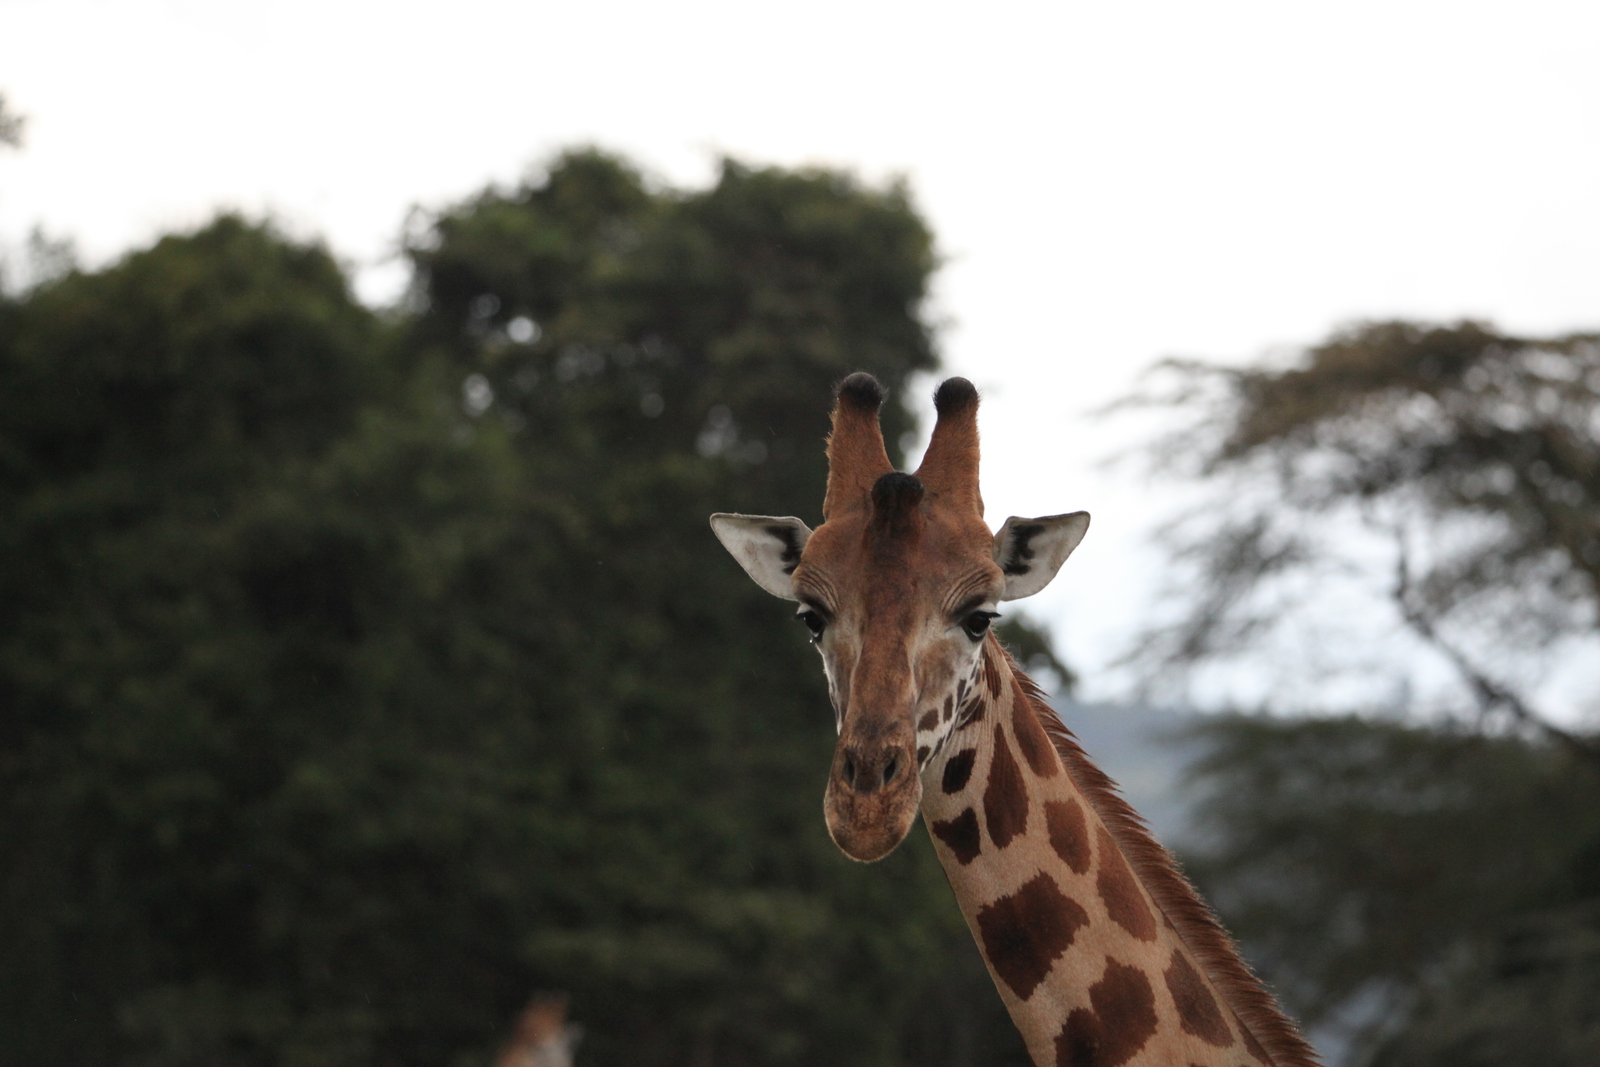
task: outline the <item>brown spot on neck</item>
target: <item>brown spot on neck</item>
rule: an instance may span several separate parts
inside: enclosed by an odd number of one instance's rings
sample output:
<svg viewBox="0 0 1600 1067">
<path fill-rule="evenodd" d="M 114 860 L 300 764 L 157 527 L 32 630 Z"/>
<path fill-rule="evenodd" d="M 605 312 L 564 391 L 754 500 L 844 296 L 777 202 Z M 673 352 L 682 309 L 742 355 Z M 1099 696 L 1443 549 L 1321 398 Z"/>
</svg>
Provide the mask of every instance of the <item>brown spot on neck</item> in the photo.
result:
<svg viewBox="0 0 1600 1067">
<path fill-rule="evenodd" d="M 1040 722 L 1060 756 L 1074 786 L 1111 831 L 1162 914 L 1194 956 L 1199 968 L 1238 1020 L 1240 1034 L 1250 1054 L 1262 1063 L 1282 1067 L 1318 1067 L 1318 1056 L 1236 952 L 1231 938 L 1175 865 L 1167 852 L 1152 838 L 1138 815 L 1117 792 L 1111 780 L 1089 760 L 1073 735 L 1047 705 L 1041 705 Z M 1043 700 L 1032 680 L 1017 671 L 1024 691 Z"/>
<path fill-rule="evenodd" d="M 1027 1000 L 1049 973 L 1057 959 L 1071 946 L 1078 929 L 1088 924 L 1089 918 L 1085 910 L 1063 893 L 1053 879 L 1041 872 L 1014 892 L 978 909 L 975 917 L 985 957 L 996 975 L 1022 1000 Z"/>
<path fill-rule="evenodd" d="M 1164 979 L 1178 1013 L 1182 1030 L 1216 1047 L 1223 1048 L 1233 1045 L 1234 1040 L 1214 995 L 1180 948 L 1174 948 L 1170 964 L 1164 973 Z"/>
<path fill-rule="evenodd" d="M 1157 930 L 1154 916 L 1146 903 L 1137 881 L 1113 839 L 1104 827 L 1100 827 L 1096 835 L 1099 854 L 1099 873 L 1096 880 L 1097 888 L 1111 918 L 1136 938 L 1145 941 L 1154 941 Z"/>
<path fill-rule="evenodd" d="M 997 726 L 993 732 L 993 745 L 988 777 L 983 799 L 986 824 L 991 838 L 997 847 L 1002 849 L 1027 830 L 1028 798 L 1023 776 L 1002 730 Z"/>
<path fill-rule="evenodd" d="M 1081 805 L 1069 796 L 1061 800 L 1053 800 L 1045 803 L 1044 810 L 1050 843 L 1057 855 L 1077 874 L 1086 874 L 1091 866 L 1092 857 L 1087 821 Z"/>
<path fill-rule="evenodd" d="M 976 749 L 966 749 L 953 755 L 947 760 L 942 774 L 941 789 L 948 796 L 959 792 L 966 787 L 974 767 L 977 753 Z"/>
<path fill-rule="evenodd" d="M 971 863 L 978 855 L 981 849 L 978 819 L 975 810 L 969 807 L 950 820 L 936 821 L 930 824 L 930 830 L 952 853 L 960 864 L 964 866 Z"/>
<path fill-rule="evenodd" d="M 1090 1007 L 1073 1009 L 1056 1040 L 1057 1067 L 1119 1067 L 1133 1058 L 1155 1033 L 1157 1022 L 1153 988 L 1143 972 L 1107 957 L 1105 973 L 1089 989 Z"/>
<path fill-rule="evenodd" d="M 1012 723 L 1018 746 L 1029 766 L 1039 778 L 1049 779 L 1060 771 L 1059 757 L 1044 731 L 1032 704 L 1013 674 L 1012 679 Z"/>
</svg>

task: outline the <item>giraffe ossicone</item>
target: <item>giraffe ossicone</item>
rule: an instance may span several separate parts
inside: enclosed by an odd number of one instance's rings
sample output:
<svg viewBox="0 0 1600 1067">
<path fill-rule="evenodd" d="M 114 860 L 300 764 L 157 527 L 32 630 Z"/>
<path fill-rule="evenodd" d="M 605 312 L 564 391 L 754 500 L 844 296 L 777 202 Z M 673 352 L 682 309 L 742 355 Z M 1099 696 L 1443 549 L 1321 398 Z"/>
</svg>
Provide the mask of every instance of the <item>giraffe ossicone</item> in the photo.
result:
<svg viewBox="0 0 1600 1067">
<path fill-rule="evenodd" d="M 1315 1054 L 1242 961 L 1210 911 L 989 630 L 1000 604 L 1044 589 L 1082 540 L 1090 522 L 1086 512 L 1007 520 L 996 534 L 985 524 L 978 475 L 977 391 L 964 378 L 947 379 L 935 393 L 937 420 L 926 454 L 914 475 L 892 469 L 877 418 L 885 393 L 871 376 L 857 372 L 838 386 L 827 450 L 829 471 L 822 523 L 813 531 L 798 518 L 717 514 L 710 521 L 717 537 L 763 590 L 794 602 L 822 657 L 839 736 L 823 800 L 828 831 L 846 856 L 870 863 L 896 848 L 920 813 L 1002 999 L 1039 1067 L 1314 1067 Z"/>
</svg>

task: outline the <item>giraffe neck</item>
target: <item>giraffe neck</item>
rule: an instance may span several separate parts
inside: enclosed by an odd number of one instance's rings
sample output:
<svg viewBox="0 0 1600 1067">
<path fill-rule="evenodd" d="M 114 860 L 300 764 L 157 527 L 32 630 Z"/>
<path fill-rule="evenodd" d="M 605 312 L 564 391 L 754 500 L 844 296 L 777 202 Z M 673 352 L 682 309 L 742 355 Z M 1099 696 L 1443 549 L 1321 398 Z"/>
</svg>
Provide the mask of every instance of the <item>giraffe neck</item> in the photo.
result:
<svg viewBox="0 0 1600 1067">
<path fill-rule="evenodd" d="M 1315 1067 L 1315 1056 L 1238 957 L 1225 933 L 1104 775 L 1094 768 L 1027 679 L 992 638 L 985 647 L 982 678 L 958 716 L 958 726 L 924 769 L 922 813 L 952 887 L 1008 1011 L 1038 1067 Z"/>
</svg>

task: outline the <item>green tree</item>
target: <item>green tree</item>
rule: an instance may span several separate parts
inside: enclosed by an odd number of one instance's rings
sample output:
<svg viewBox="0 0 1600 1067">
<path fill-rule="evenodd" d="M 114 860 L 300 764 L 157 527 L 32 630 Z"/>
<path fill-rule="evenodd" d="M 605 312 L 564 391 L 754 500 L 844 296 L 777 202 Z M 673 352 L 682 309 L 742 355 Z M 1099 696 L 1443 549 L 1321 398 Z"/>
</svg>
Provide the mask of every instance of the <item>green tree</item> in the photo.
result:
<svg viewBox="0 0 1600 1067">
<path fill-rule="evenodd" d="M 771 601 L 745 585 L 704 533 L 710 510 L 777 512 L 819 507 L 825 478 L 821 447 L 830 385 L 849 370 L 867 366 L 897 392 L 912 372 L 933 366 L 927 330 L 915 317 L 932 263 L 929 238 L 899 189 L 873 193 L 834 173 L 750 170 L 728 162 L 714 187 L 698 194 L 650 194 L 632 171 L 601 154 L 579 153 L 562 158 L 541 181 L 507 192 L 493 191 L 442 215 L 413 245 L 418 281 L 406 351 L 455 370 L 478 432 L 504 434 L 560 522 L 547 536 L 557 551 L 539 586 L 551 613 L 575 626 L 556 655 L 507 661 L 500 678 L 535 712 L 548 707 L 553 728 L 574 731 L 560 789 L 589 798 L 559 835 L 573 847 L 550 858 L 541 927 L 526 951 L 537 981 L 570 989 L 593 1034 L 585 1048 L 601 1062 L 890 1062 L 952 1052 L 983 1030 L 1014 1047 L 924 841 L 877 870 L 843 862 L 815 814 L 833 737 L 820 672 L 801 635 L 778 630 Z M 911 423 L 898 403 L 885 415 L 891 440 Z"/>
<path fill-rule="evenodd" d="M 1294 623 L 1351 610 L 1327 592 L 1341 581 L 1379 591 L 1399 629 L 1405 667 L 1423 657 L 1453 673 L 1454 688 L 1435 691 L 1432 723 L 1350 718 L 1323 720 L 1221 719 L 1199 728 L 1212 753 L 1196 767 L 1206 802 L 1194 866 L 1226 916 L 1303 1015 L 1347 1031 L 1358 1058 L 1377 1064 L 1587 1064 L 1600 1054 L 1600 981 L 1595 970 L 1600 743 L 1589 731 L 1560 726 L 1538 703 L 1526 665 L 1584 661 L 1600 633 L 1600 337 L 1516 338 L 1470 322 L 1446 328 L 1384 322 L 1344 330 L 1286 366 L 1226 368 L 1190 362 L 1164 365 L 1165 385 L 1140 399 L 1190 412 L 1189 424 L 1157 447 L 1157 463 L 1204 486 L 1190 517 L 1167 531 L 1179 577 L 1172 615 L 1146 638 L 1139 660 L 1152 672 L 1248 661 Z M 1334 699 L 1309 671 L 1294 682 L 1292 707 L 1327 710 Z M 1398 642 L 1369 601 L 1364 652 Z"/>
<path fill-rule="evenodd" d="M 978 1044 L 1010 1050 L 987 1062 L 1025 1062 L 924 840 L 870 870 L 848 863 L 827 839 L 817 807 L 832 740 L 825 693 L 808 643 L 727 562 L 704 524 L 711 510 L 787 511 L 822 499 L 826 397 L 835 378 L 864 367 L 895 389 L 935 361 L 919 311 L 932 261 L 930 238 L 901 189 L 867 190 L 841 174 L 726 167 L 707 191 L 653 190 L 620 160 L 580 151 L 515 190 L 490 190 L 411 229 L 416 282 L 404 307 L 381 317 L 359 307 L 327 252 L 230 217 L 91 274 L 75 271 L 0 303 L 0 882 L 0 942 L 0 1060 L 233 1065 L 484 1063 L 531 990 L 565 989 L 587 1031 L 588 1064 L 971 1063 Z M 886 414 L 892 442 L 911 420 L 898 405 Z"/>
<path fill-rule="evenodd" d="M 352 301 L 337 265 L 320 249 L 294 246 L 230 218 L 189 238 L 169 239 L 98 276 L 73 274 L 5 304 L 0 314 L 0 603 L 0 686 L 5 866 L 5 1038 L 9 1062 L 112 1062 L 121 1058 L 117 1026 L 154 1027 L 164 1006 L 174 1027 L 198 997 L 220 1002 L 201 1025 L 271 1027 L 287 1006 L 228 984 L 258 966 L 248 942 L 282 935 L 253 928 L 273 906 L 272 870 L 293 857 L 291 815 L 278 804 L 297 754 L 342 703 L 333 685 L 339 628 L 353 626 L 344 556 L 359 556 L 358 538 L 302 498 L 321 458 L 355 427 L 375 381 L 373 317 Z"/>
</svg>

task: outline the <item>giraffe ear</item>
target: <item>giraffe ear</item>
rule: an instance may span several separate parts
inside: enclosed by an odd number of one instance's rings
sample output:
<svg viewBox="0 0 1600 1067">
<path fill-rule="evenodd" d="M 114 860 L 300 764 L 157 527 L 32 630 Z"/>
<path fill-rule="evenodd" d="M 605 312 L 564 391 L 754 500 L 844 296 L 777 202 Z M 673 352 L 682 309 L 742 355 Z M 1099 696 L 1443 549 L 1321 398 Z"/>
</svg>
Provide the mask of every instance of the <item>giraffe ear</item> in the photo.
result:
<svg viewBox="0 0 1600 1067">
<path fill-rule="evenodd" d="M 1033 518 L 1010 517 L 994 537 L 994 558 L 1006 575 L 1006 587 L 1001 599 L 1007 601 L 1029 597 L 1046 587 L 1087 532 L 1090 520 L 1088 512 Z"/>
<path fill-rule="evenodd" d="M 790 576 L 800 561 L 801 552 L 812 531 L 797 517 L 752 516 L 724 513 L 711 515 L 710 523 L 715 535 L 757 584 L 768 592 L 783 599 L 798 600 Z"/>
</svg>

